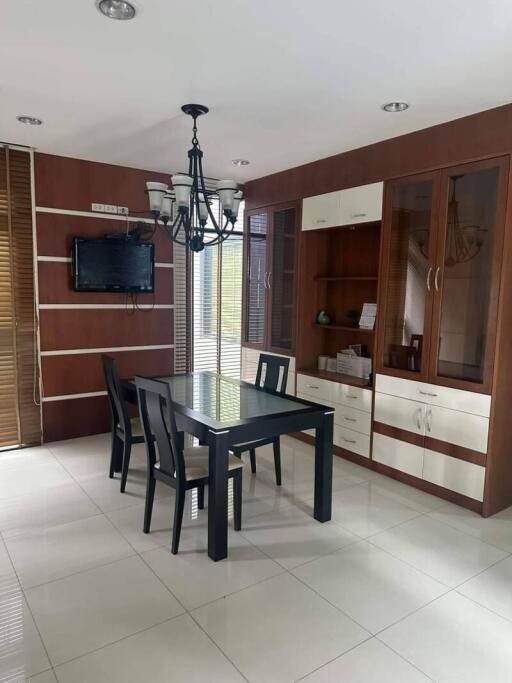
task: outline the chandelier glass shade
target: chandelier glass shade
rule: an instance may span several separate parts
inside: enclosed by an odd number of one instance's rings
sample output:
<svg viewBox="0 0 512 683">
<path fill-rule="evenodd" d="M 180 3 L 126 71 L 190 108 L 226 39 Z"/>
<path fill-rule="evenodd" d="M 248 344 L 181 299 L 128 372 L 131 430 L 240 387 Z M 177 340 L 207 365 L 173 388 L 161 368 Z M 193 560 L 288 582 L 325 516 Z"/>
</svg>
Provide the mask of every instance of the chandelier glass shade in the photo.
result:
<svg viewBox="0 0 512 683">
<path fill-rule="evenodd" d="M 222 180 L 217 182 L 215 190 L 207 187 L 203 172 L 202 161 L 203 155 L 197 136 L 197 117 L 208 112 L 208 108 L 202 105 L 190 104 L 182 106 L 182 111 L 192 117 L 193 121 L 192 147 L 188 152 L 189 161 L 187 174 L 175 174 L 171 176 L 171 187 L 159 182 L 146 182 L 149 204 L 149 210 L 155 221 L 175 243 L 187 246 L 194 252 L 201 252 L 205 246 L 218 244 L 226 239 L 233 231 L 237 220 L 239 208 L 243 195 L 233 180 Z M 215 196 L 219 200 L 222 210 L 220 219 L 215 217 L 211 204 Z"/>
</svg>

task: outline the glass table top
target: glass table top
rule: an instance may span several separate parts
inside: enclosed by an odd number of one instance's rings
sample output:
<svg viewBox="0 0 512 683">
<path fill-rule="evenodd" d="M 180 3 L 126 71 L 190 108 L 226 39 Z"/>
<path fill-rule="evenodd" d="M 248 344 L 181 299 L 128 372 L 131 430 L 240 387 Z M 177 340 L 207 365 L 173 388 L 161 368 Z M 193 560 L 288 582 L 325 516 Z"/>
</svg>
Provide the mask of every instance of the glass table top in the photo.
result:
<svg viewBox="0 0 512 683">
<path fill-rule="evenodd" d="M 159 377 L 158 380 L 169 382 L 173 402 L 187 407 L 207 417 L 217 423 L 219 427 L 227 427 L 242 420 L 267 416 L 294 411 L 311 410 L 311 407 L 289 398 L 274 395 L 258 389 L 252 385 L 224 376 L 209 372 L 199 372 L 185 375 L 178 375 L 170 377 Z"/>
</svg>

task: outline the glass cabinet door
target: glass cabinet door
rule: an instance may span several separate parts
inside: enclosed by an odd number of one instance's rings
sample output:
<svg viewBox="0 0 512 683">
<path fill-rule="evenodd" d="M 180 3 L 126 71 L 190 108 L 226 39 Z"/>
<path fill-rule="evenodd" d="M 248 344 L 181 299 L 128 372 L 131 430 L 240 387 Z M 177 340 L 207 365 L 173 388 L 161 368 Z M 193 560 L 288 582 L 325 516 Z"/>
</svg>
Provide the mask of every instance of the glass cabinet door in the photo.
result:
<svg viewBox="0 0 512 683">
<path fill-rule="evenodd" d="M 499 279 L 498 233 L 503 230 L 504 216 L 506 170 L 500 160 L 495 159 L 444 171 L 442 178 L 441 225 L 434 284 L 436 301 L 435 306 L 435 323 L 433 333 L 431 370 L 432 380 L 443 384 L 479 390 L 490 389 L 493 350 L 491 341 L 496 323 L 496 295 Z"/>
<path fill-rule="evenodd" d="M 297 240 L 296 225 L 296 210 L 294 206 L 273 211 L 272 216 L 271 267 L 269 278 L 270 311 L 269 330 L 270 334 L 269 347 L 273 350 L 286 352 L 291 351 L 293 346 L 295 265 Z"/>
<path fill-rule="evenodd" d="M 386 368 L 393 369 L 392 374 L 419 379 L 425 378 L 427 368 L 430 321 L 431 317 L 435 248 L 435 212 L 437 189 L 434 175 L 426 175 L 389 182 L 384 213 L 383 270 L 383 284 L 379 316 L 381 315 L 378 362 L 381 371 Z"/>
<path fill-rule="evenodd" d="M 264 347 L 266 339 L 266 297 L 268 289 L 268 281 L 269 275 L 267 261 L 268 214 L 265 210 L 261 212 L 248 214 L 246 225 L 246 274 L 245 303 L 244 336 L 245 344 Z"/>
</svg>

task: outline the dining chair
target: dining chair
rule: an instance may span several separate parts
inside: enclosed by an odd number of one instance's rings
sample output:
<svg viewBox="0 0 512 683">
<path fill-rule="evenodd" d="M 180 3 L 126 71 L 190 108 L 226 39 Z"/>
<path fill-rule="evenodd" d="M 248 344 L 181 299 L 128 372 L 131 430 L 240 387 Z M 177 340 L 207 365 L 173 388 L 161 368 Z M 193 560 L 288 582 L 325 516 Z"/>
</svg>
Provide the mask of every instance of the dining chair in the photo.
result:
<svg viewBox="0 0 512 683">
<path fill-rule="evenodd" d="M 122 455 L 122 465 L 120 491 L 125 491 L 129 467 L 132 444 L 144 443 L 144 434 L 134 434 L 126 403 L 124 399 L 120 380 L 115 360 L 110 356 L 103 354 L 101 355 L 108 397 L 110 405 L 112 420 L 112 439 L 109 478 L 113 478 L 115 462 Z"/>
<path fill-rule="evenodd" d="M 140 417 L 145 440 L 147 455 L 147 484 L 143 532 L 149 533 L 150 529 L 155 490 L 157 480 L 175 489 L 175 503 L 171 550 L 173 554 L 177 554 L 182 524 L 186 490 L 198 488 L 198 509 L 204 509 L 204 490 L 209 480 L 209 470 L 208 466 L 209 450 L 207 446 L 184 447 L 183 442 L 177 430 L 169 383 L 140 377 L 135 377 Z M 234 527 L 238 532 L 241 528 L 242 506 L 242 483 L 243 463 L 230 452 L 228 463 L 228 477 L 233 478 Z"/>
<path fill-rule="evenodd" d="M 266 389 L 283 394 L 287 393 L 286 392 L 289 364 L 289 358 L 262 353 L 260 353 L 255 383 L 256 387 Z M 265 445 L 272 444 L 273 448 L 276 480 L 276 485 L 281 486 L 281 468 L 280 445 L 280 436 L 275 437 L 263 438 L 255 441 L 238 444 L 232 446 L 232 450 L 235 455 L 240 458 L 243 453 L 248 451 L 250 455 L 251 469 L 252 473 L 256 473 L 256 449 Z"/>
</svg>

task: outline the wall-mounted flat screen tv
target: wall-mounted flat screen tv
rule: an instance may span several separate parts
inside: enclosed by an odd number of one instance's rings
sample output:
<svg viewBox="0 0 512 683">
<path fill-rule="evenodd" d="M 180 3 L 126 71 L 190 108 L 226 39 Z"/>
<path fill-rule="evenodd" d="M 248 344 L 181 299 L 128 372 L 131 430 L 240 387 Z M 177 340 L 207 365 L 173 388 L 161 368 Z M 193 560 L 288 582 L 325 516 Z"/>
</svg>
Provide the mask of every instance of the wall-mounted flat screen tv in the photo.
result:
<svg viewBox="0 0 512 683">
<path fill-rule="evenodd" d="M 113 236 L 99 239 L 90 239 L 75 237 L 73 241 L 73 285 L 75 291 L 135 293 L 150 293 L 154 291 L 154 243 L 147 241 L 139 241 L 121 236 Z"/>
</svg>

